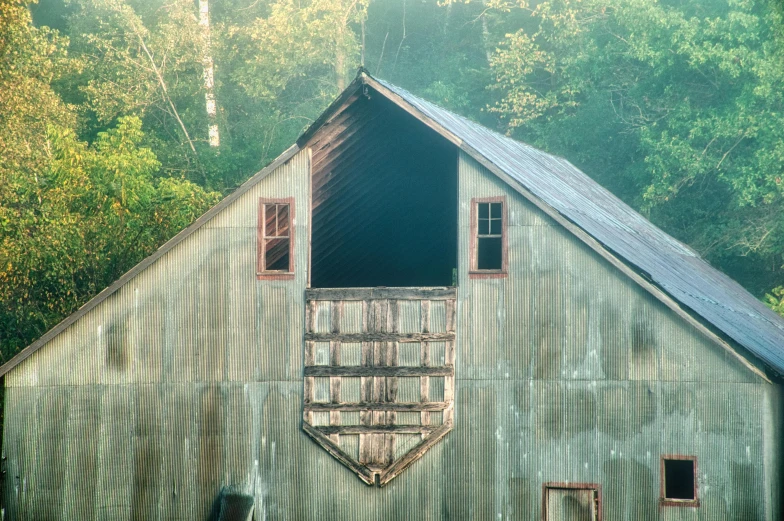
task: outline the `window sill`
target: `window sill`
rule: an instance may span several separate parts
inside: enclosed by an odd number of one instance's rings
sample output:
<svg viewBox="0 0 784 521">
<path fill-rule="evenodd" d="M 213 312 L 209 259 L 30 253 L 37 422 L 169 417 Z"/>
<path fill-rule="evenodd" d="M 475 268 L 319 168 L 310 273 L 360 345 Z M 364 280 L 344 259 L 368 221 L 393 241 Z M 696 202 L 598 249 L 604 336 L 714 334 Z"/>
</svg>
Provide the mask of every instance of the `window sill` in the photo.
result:
<svg viewBox="0 0 784 521">
<path fill-rule="evenodd" d="M 287 272 L 258 272 L 256 275 L 258 280 L 293 280 L 295 277 L 295 273 Z"/>
<path fill-rule="evenodd" d="M 694 500 L 686 499 L 679 499 L 661 498 L 659 503 L 663 506 L 684 507 L 699 507 L 700 505 L 699 499 L 692 499 Z"/>
<path fill-rule="evenodd" d="M 505 270 L 470 270 L 469 273 L 469 279 L 490 279 L 505 278 L 508 276 L 508 272 Z"/>
</svg>

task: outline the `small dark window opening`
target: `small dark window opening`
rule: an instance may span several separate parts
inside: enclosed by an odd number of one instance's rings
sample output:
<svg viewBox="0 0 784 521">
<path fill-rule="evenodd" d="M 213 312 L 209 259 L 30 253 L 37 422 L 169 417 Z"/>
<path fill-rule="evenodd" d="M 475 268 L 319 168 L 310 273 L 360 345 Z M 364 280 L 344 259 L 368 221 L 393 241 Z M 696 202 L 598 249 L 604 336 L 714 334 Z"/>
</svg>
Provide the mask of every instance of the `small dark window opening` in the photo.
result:
<svg viewBox="0 0 784 521">
<path fill-rule="evenodd" d="M 263 271 L 288 271 L 289 267 L 289 204 L 265 204 L 264 261 Z"/>
<path fill-rule="evenodd" d="M 503 267 L 503 208 L 501 202 L 493 203 L 478 203 L 477 214 L 478 218 L 477 227 L 477 269 L 482 270 L 501 270 Z"/>
<path fill-rule="evenodd" d="M 696 500 L 695 479 L 695 461 L 692 459 L 663 459 L 664 475 L 664 500 L 681 500 L 692 501 Z"/>
<path fill-rule="evenodd" d="M 470 278 L 490 278 L 505 277 L 507 272 L 506 216 L 505 197 L 500 196 L 483 199 L 473 199 L 471 209 L 470 264 Z"/>
<path fill-rule="evenodd" d="M 292 222 L 293 210 L 291 200 L 262 200 L 260 204 L 259 213 L 258 247 L 259 251 L 257 274 L 261 276 L 287 275 L 293 273 L 292 252 L 293 233 Z"/>
</svg>

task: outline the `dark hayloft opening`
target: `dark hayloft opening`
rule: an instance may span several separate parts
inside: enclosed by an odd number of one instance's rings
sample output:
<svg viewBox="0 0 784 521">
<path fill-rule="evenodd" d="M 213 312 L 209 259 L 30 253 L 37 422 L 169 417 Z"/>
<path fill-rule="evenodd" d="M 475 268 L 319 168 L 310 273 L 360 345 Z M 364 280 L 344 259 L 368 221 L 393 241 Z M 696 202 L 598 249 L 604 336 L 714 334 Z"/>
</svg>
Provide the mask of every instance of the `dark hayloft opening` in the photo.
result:
<svg viewBox="0 0 784 521">
<path fill-rule="evenodd" d="M 664 459 L 665 483 L 665 499 L 690 500 L 695 500 L 695 489 L 694 485 L 695 479 L 695 465 L 693 460 L 674 460 Z"/>
<path fill-rule="evenodd" d="M 358 99 L 345 110 L 339 113 L 312 138 L 312 197 L 311 288 L 361 287 L 452 286 L 452 273 L 457 264 L 457 151 L 454 146 L 398 107 L 370 90 L 368 94 L 358 94 Z"/>
</svg>

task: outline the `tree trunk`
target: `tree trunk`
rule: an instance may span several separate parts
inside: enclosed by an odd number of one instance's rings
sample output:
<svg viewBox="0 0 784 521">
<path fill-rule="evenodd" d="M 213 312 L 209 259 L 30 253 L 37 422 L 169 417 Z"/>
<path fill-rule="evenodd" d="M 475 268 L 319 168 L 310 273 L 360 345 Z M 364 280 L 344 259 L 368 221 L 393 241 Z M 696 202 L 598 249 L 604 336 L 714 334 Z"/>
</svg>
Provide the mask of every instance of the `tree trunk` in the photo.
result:
<svg viewBox="0 0 784 521">
<path fill-rule="evenodd" d="M 202 28 L 203 38 L 203 53 L 202 57 L 206 107 L 209 123 L 208 131 L 209 139 L 209 143 L 211 147 L 218 147 L 220 144 L 219 132 L 217 122 L 217 110 L 214 89 L 214 72 L 213 59 L 211 53 L 210 26 L 209 15 L 209 0 L 199 0 L 199 8 L 200 16 L 199 23 Z"/>
<path fill-rule="evenodd" d="M 487 0 L 482 3 L 485 7 L 485 10 L 481 16 L 482 18 L 482 26 L 483 44 L 487 61 L 490 65 L 492 57 L 491 48 L 489 41 L 490 39 L 490 34 L 488 26 L 487 17 Z"/>
<path fill-rule="evenodd" d="M 335 67 L 336 79 L 336 83 L 338 91 L 341 92 L 345 89 L 345 56 L 344 37 L 345 25 L 338 27 L 338 32 Z"/>
</svg>

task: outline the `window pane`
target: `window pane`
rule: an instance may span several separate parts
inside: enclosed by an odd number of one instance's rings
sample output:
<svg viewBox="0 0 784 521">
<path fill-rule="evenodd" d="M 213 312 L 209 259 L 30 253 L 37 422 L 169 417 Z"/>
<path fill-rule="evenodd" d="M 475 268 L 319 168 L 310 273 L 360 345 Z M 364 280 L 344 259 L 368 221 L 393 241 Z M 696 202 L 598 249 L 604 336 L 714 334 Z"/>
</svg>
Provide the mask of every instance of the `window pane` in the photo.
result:
<svg viewBox="0 0 784 521">
<path fill-rule="evenodd" d="M 477 269 L 484 270 L 498 270 L 502 269 L 502 238 L 483 238 L 481 237 L 477 239 Z"/>
<path fill-rule="evenodd" d="M 289 204 L 278 204 L 277 207 L 277 216 L 278 220 L 277 229 L 277 236 L 282 237 L 289 237 Z"/>
<path fill-rule="evenodd" d="M 485 219 L 489 217 L 489 211 L 488 209 L 489 203 L 478 203 L 478 216 L 480 219 L 485 218 Z"/>
<path fill-rule="evenodd" d="M 265 204 L 265 237 L 272 237 L 276 236 L 276 204 Z"/>
<path fill-rule="evenodd" d="M 500 219 L 493 219 L 490 221 L 491 225 L 491 229 L 490 233 L 498 235 L 502 234 L 502 220 Z"/>
<path fill-rule="evenodd" d="M 282 239 L 267 239 L 265 242 L 265 271 L 289 271 L 289 239 L 286 238 Z"/>
<path fill-rule="evenodd" d="M 694 494 L 694 462 L 691 460 L 664 460 L 665 472 L 665 496 L 669 499 L 687 499 L 691 500 L 695 499 Z"/>
<path fill-rule="evenodd" d="M 491 209 L 491 217 L 494 218 L 501 218 L 502 216 L 502 203 L 490 203 Z"/>
<path fill-rule="evenodd" d="M 481 235 L 485 235 L 489 233 L 489 221 L 486 219 L 482 219 L 480 218 L 478 222 L 478 234 Z"/>
</svg>

